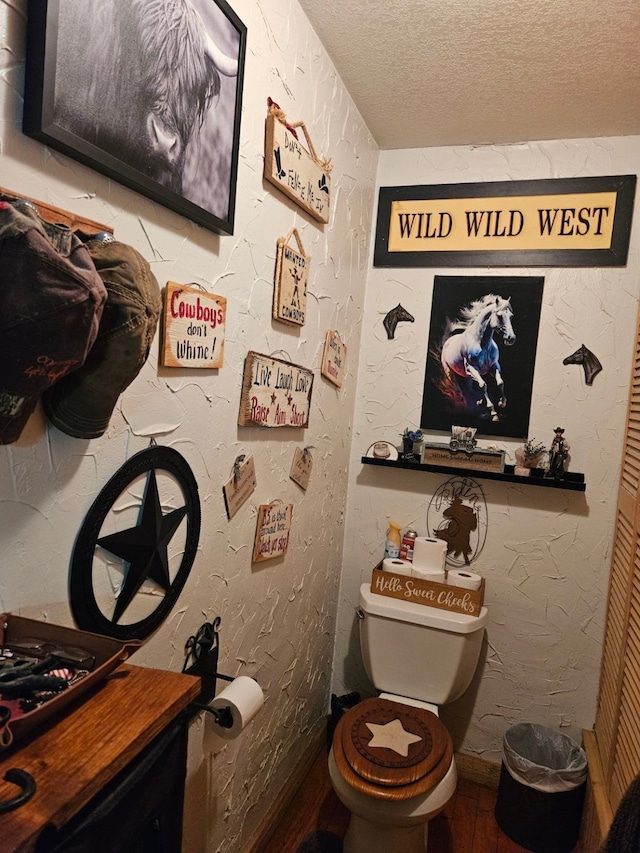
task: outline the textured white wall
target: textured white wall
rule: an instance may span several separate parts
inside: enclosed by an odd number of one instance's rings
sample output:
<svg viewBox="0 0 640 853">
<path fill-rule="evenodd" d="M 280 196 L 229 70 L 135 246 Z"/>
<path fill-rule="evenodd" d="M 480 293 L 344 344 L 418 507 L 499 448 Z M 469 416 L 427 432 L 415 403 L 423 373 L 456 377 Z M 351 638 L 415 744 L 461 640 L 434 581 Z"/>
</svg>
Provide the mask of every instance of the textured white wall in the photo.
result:
<svg viewBox="0 0 640 853">
<path fill-rule="evenodd" d="M 204 515 L 200 546 L 191 576 L 171 617 L 135 658 L 135 663 L 180 670 L 185 639 L 206 619 L 222 615 L 222 671 L 257 675 L 268 697 L 264 709 L 239 740 L 224 746 L 201 721 L 191 729 L 185 848 L 190 853 L 240 850 L 290 771 L 307 736 L 322 723 L 329 686 L 338 580 L 343 562 L 333 690 L 371 689 L 361 669 L 353 612 L 359 585 L 380 557 L 389 516 L 424 531 L 429 500 L 445 476 L 363 468 L 359 458 L 375 439 L 396 440 L 404 427 L 418 425 L 434 273 L 483 274 L 486 270 L 368 270 L 377 150 L 324 51 L 294 0 L 245 0 L 234 7 L 249 29 L 235 236 L 219 237 L 21 135 L 25 0 L 0 0 L 0 184 L 113 225 L 119 238 L 138 248 L 150 261 L 159 281 L 193 281 L 229 299 L 225 367 L 217 373 L 158 370 L 157 341 L 144 371 L 123 396 L 105 437 L 87 443 L 50 429 L 38 411 L 18 444 L 0 450 L 0 609 L 72 624 L 67 602 L 68 560 L 76 533 L 97 492 L 129 456 L 147 446 L 150 435 L 182 452 L 198 479 Z M 457 747 L 497 761 L 503 731 L 519 719 L 558 725 L 575 737 L 593 718 L 617 481 L 638 295 L 638 224 L 634 224 L 628 267 L 602 269 L 488 270 L 492 274 L 546 276 L 530 433 L 547 439 L 561 422 L 572 445 L 572 468 L 586 473 L 587 495 L 481 481 L 489 507 L 489 538 L 475 569 L 486 575 L 490 618 L 485 656 L 472 690 L 442 714 L 454 732 Z M 640 140 L 631 138 L 384 153 L 378 184 L 439 183 L 634 173 L 640 152 Z M 321 229 L 262 181 L 263 130 L 267 96 L 282 104 L 290 118 L 306 120 L 318 152 L 332 157 L 334 202 L 330 225 Z M 309 430 L 295 434 L 236 427 L 243 359 L 248 349 L 278 353 L 316 371 Z M 300 332 L 270 321 L 275 241 L 296 225 L 312 260 L 308 322 Z M 295 503 L 291 543 L 286 559 L 254 568 L 250 561 L 257 504 L 278 498 Z M 255 455 L 259 487 L 247 506 L 228 523 L 220 490 L 238 453 Z M 326 329 L 337 328 L 349 349 L 347 380 L 339 392 L 319 376 L 319 363 Z M 304 495 L 288 477 L 293 447 L 312 444 L 315 463 L 309 490 Z M 560 364 L 582 341 L 593 349 L 605 367 L 589 389 L 579 368 Z M 387 340 L 382 317 L 400 301 L 416 316 L 415 324 L 400 324 L 394 341 Z M 511 457 L 518 442 L 502 442 Z"/>
<path fill-rule="evenodd" d="M 453 732 L 456 748 L 498 762 L 503 732 L 514 722 L 527 721 L 557 727 L 574 737 L 593 724 L 617 488 L 640 280 L 640 227 L 636 212 L 627 267 L 590 269 L 371 269 L 368 278 L 351 461 L 348 508 L 335 666 L 335 690 L 371 690 L 358 655 L 355 613 L 360 583 L 369 580 L 372 567 L 381 559 L 388 518 L 425 533 L 429 499 L 448 478 L 440 474 L 382 469 L 362 465 L 360 459 L 372 442 L 385 439 L 397 445 L 403 428 L 419 426 L 434 274 L 544 275 L 545 283 L 534 382 L 529 435 L 550 443 L 555 425 L 564 426 L 571 449 L 571 469 L 586 474 L 586 494 L 478 480 L 487 498 L 489 525 L 485 548 L 472 568 L 486 577 L 486 602 L 490 611 L 485 652 L 476 679 L 467 694 L 441 713 Z M 382 152 L 378 180 L 380 186 L 574 177 L 637 173 L 640 139 L 631 137 L 576 141 L 559 141 L 495 147 L 466 147 Z M 604 368 L 589 388 L 580 367 L 562 365 L 562 359 L 584 343 L 598 356 Z M 388 340 L 382 324 L 384 315 L 399 302 L 415 317 L 415 323 L 399 323 L 394 340 Z M 513 451 L 522 442 L 496 439 L 514 463 Z M 442 432 L 431 437 L 443 441 Z"/>
<path fill-rule="evenodd" d="M 228 299 L 225 363 L 220 371 L 158 370 L 158 335 L 143 371 L 122 397 L 105 436 L 93 441 L 74 440 L 51 428 L 38 410 L 17 444 L 0 449 L 0 609 L 72 625 L 67 593 L 70 554 L 78 528 L 101 487 L 132 454 L 147 447 L 151 436 L 182 453 L 197 477 L 202 505 L 202 533 L 193 570 L 173 612 L 133 662 L 179 672 L 186 640 L 206 619 L 222 616 L 221 672 L 257 676 L 267 696 L 263 711 L 237 741 L 224 745 L 200 720 L 191 727 L 185 849 L 192 853 L 240 850 L 286 779 L 311 733 L 323 724 L 329 688 L 357 366 L 378 151 L 296 0 L 243 0 L 232 5 L 248 28 L 235 235 L 220 238 L 21 134 L 26 0 L 0 0 L 0 185 L 112 225 L 117 238 L 134 246 L 148 259 L 159 281 L 195 282 Z M 323 229 L 262 179 L 265 122 L 268 95 L 280 104 L 291 120 L 305 120 L 318 154 L 333 158 L 331 222 Z M 315 378 L 308 430 L 263 430 L 237 427 L 243 364 L 248 349 L 275 354 L 313 369 Z M 271 321 L 276 240 L 296 226 L 311 260 L 307 323 L 301 330 Z M 287 558 L 251 566 L 257 505 L 277 499 L 295 504 Z M 221 489 L 240 453 L 254 455 L 259 486 L 247 504 L 228 522 Z M 348 348 L 347 377 L 340 391 L 319 375 L 326 330 L 337 329 Z M 306 493 L 288 478 L 295 447 L 313 446 L 314 469 Z"/>
</svg>

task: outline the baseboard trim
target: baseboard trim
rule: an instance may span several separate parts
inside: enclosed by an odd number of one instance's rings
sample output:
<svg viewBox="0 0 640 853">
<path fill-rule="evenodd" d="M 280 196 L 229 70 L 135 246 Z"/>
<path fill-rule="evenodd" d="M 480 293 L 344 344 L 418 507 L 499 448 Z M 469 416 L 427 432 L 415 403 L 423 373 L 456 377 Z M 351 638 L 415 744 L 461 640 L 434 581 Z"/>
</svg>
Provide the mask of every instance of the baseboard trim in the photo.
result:
<svg viewBox="0 0 640 853">
<path fill-rule="evenodd" d="M 297 791 L 310 771 L 321 750 L 326 750 L 326 718 L 319 722 L 317 729 L 307 740 L 307 747 L 286 781 L 280 789 L 277 796 L 250 839 L 245 846 L 243 853 L 262 853 L 281 820 L 287 811 Z"/>
<path fill-rule="evenodd" d="M 477 756 L 461 753 L 455 753 L 455 759 L 458 776 L 461 778 L 474 783 L 497 789 L 499 784 L 501 765 L 486 760 Z"/>
</svg>

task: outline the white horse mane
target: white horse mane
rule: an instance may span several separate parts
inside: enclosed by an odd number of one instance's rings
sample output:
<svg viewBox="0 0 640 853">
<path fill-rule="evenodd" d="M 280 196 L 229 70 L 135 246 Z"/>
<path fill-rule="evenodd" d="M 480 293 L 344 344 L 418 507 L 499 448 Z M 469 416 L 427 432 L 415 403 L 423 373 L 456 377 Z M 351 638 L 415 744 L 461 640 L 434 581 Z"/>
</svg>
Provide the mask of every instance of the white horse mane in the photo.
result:
<svg viewBox="0 0 640 853">
<path fill-rule="evenodd" d="M 509 300 L 497 295 L 494 293 L 487 293 L 487 295 L 460 309 L 461 323 L 466 326 L 474 320 L 484 309 L 493 304 L 499 309 L 503 308 L 508 304 Z"/>
</svg>

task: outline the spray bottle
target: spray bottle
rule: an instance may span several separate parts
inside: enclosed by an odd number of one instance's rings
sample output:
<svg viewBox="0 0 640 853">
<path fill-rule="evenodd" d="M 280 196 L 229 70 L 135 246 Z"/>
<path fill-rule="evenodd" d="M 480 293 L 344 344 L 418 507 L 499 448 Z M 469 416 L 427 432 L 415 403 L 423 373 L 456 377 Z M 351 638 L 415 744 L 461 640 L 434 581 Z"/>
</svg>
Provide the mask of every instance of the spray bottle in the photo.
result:
<svg viewBox="0 0 640 853">
<path fill-rule="evenodd" d="M 384 558 L 398 559 L 401 545 L 401 538 L 400 536 L 401 526 L 390 520 L 385 545 Z"/>
</svg>

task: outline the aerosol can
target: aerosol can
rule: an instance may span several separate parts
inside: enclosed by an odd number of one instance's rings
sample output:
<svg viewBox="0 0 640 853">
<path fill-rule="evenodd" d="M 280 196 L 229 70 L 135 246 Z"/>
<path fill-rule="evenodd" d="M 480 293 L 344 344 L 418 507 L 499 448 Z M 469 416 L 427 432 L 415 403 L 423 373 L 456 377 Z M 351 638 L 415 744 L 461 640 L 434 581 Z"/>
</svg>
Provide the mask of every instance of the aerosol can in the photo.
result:
<svg viewBox="0 0 640 853">
<path fill-rule="evenodd" d="M 407 529 L 402 538 L 399 555 L 400 559 L 413 562 L 414 545 L 417 533 L 414 529 Z"/>
<path fill-rule="evenodd" d="M 384 558 L 398 559 L 400 551 L 401 542 L 400 533 L 401 527 L 393 521 L 390 521 L 385 544 Z"/>
</svg>

